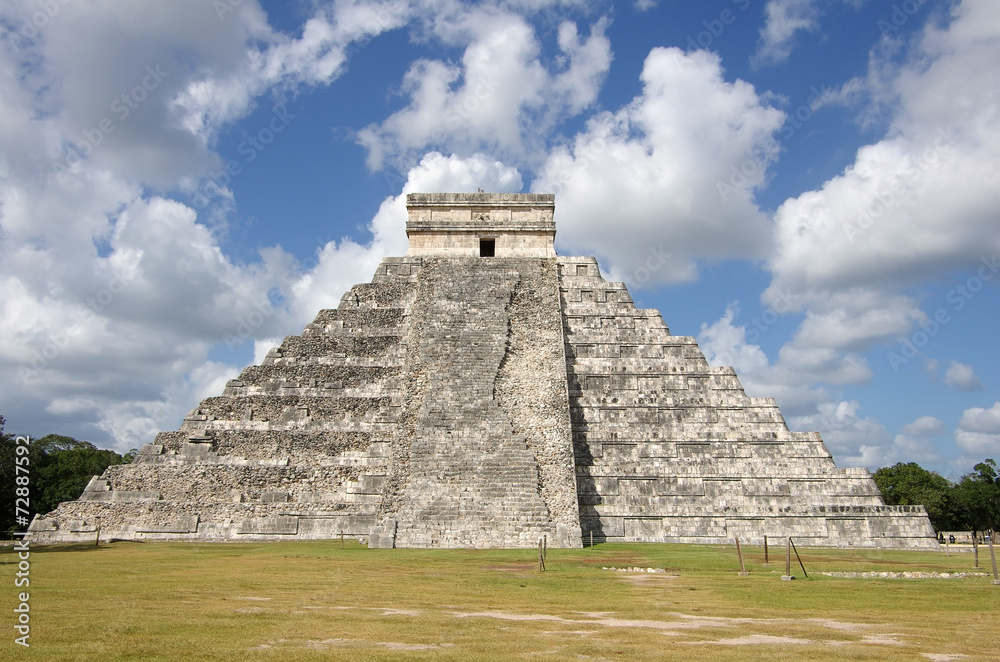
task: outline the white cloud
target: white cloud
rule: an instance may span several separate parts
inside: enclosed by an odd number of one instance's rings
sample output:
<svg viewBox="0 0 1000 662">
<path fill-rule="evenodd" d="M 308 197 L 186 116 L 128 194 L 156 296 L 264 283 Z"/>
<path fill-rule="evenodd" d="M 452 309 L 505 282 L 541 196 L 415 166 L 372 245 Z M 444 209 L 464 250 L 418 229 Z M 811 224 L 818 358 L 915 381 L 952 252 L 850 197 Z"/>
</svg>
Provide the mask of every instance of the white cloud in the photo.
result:
<svg viewBox="0 0 1000 662">
<path fill-rule="evenodd" d="M 816 0 L 769 0 L 764 10 L 765 16 L 765 25 L 761 29 L 757 50 L 752 59 L 756 64 L 772 64 L 785 60 L 791 53 L 795 36 L 801 31 L 815 31 L 818 27 L 819 6 Z"/>
<path fill-rule="evenodd" d="M 523 17 L 485 4 L 474 10 L 466 9 L 453 15 L 437 16 L 431 30 L 442 42 L 466 46 L 460 64 L 424 59 L 412 64 L 402 82 L 402 92 L 409 100 L 408 105 L 381 122 L 372 124 L 358 132 L 358 141 L 368 150 L 368 166 L 380 170 L 388 161 L 395 165 L 411 163 L 414 156 L 432 148 L 463 154 L 485 151 L 524 158 L 543 148 L 537 141 L 555 121 L 578 113 L 593 103 L 611 63 L 610 43 L 604 34 L 608 21 L 601 19 L 593 25 L 587 39 L 579 37 L 575 23 L 563 22 L 558 29 L 558 44 L 562 55 L 549 67 L 539 61 L 540 45 L 532 25 Z"/>
<path fill-rule="evenodd" d="M 760 377 L 769 367 L 769 360 L 758 345 L 748 342 L 746 328 L 732 324 L 739 310 L 736 304 L 730 304 L 721 318 L 711 325 L 703 323 L 698 338 L 699 345 L 711 365 L 733 366 L 746 385 L 751 384 L 754 379 Z"/>
<path fill-rule="evenodd" d="M 1000 56 L 1000 21 L 996 20 L 998 5 L 967 1 L 957 9 L 958 15 L 948 29 L 927 28 L 921 51 L 897 71 L 891 84 L 899 98 L 889 136 L 858 151 L 854 164 L 820 188 L 784 202 L 776 214 L 776 247 L 770 263 L 778 281 L 794 291 L 808 290 L 822 297 L 854 288 L 891 291 L 952 269 L 973 266 L 1000 247 L 993 211 L 1000 200 L 994 173 L 1000 165 L 1000 127 L 986 119 L 998 113 L 1000 83 L 987 66 Z M 992 37 L 967 35 L 969 22 L 994 26 Z"/>
<path fill-rule="evenodd" d="M 263 267 L 239 267 L 223 256 L 208 230 L 195 222 L 194 211 L 175 202 L 156 197 L 132 200 L 112 221 L 104 242 L 106 255 L 58 244 L 23 255 L 10 256 L 19 268 L 5 273 L 4 325 L 0 326 L 6 368 L 16 377 L 4 384 L 4 399 L 20 401 L 19 414 L 43 419 L 43 412 L 70 420 L 74 426 L 105 431 L 114 437 L 120 451 L 135 445 L 136 430 L 177 421 L 191 406 L 189 398 L 199 392 L 198 383 L 220 379 L 218 365 L 204 365 L 208 350 L 262 304 L 269 310 L 266 294 L 274 279 Z M 283 315 L 267 317 L 260 331 L 267 332 Z M 83 245 L 95 246 L 88 238 Z"/>
<path fill-rule="evenodd" d="M 955 441 L 965 454 L 966 463 L 970 466 L 986 457 L 996 458 L 1000 457 L 1000 402 L 996 402 L 989 409 L 977 408 L 971 408 L 964 411 L 955 433 Z"/>
<path fill-rule="evenodd" d="M 839 466 L 860 466 L 874 469 L 889 463 L 892 453 L 886 450 L 893 440 L 883 425 L 874 418 L 858 416 L 858 411 L 861 407 L 857 400 L 846 401 L 820 403 L 815 414 L 793 418 L 790 422 L 794 429 L 819 431 L 827 446 L 837 458 Z"/>
<path fill-rule="evenodd" d="M 862 383 L 869 378 L 870 372 L 859 357 L 851 355 L 844 357 L 829 350 L 803 350 L 790 343 L 779 351 L 778 359 L 773 365 L 758 344 L 752 342 L 768 332 L 770 325 L 759 325 L 762 329 L 733 324 L 738 308 L 731 304 L 720 319 L 711 325 L 703 324 L 698 337 L 698 342 L 710 364 L 733 366 L 749 395 L 761 397 L 774 397 L 786 416 L 805 418 L 815 415 L 819 406 L 832 406 L 837 400 L 822 384 Z M 773 309 L 760 316 L 775 323 L 777 314 Z"/>
<path fill-rule="evenodd" d="M 280 85 L 293 90 L 296 85 L 328 84 L 343 72 L 351 53 L 351 46 L 407 24 L 416 8 L 404 0 L 364 1 L 351 0 L 323 5 L 303 26 L 301 35 L 296 38 L 273 31 L 266 23 L 256 2 L 241 3 L 236 10 L 240 19 L 249 14 L 247 55 L 223 67 L 207 67 L 178 94 L 174 103 L 186 129 L 206 141 L 211 140 L 222 125 L 248 114 L 257 96 Z M 236 16 L 225 16 L 225 22 L 238 20 Z"/>
<path fill-rule="evenodd" d="M 184 173 L 209 166 L 216 158 L 178 120 L 170 102 L 191 83 L 191 62 L 200 62 L 213 71 L 233 70 L 244 60 L 246 43 L 266 36 L 263 13 L 255 2 L 245 2 L 228 20 L 220 22 L 210 4 L 194 0 L 161 3 L 104 1 L 84 3 L 58 3 L 58 9 L 31 40 L 16 40 L 17 51 L 5 48 L 4 66 L 13 69 L 17 91 L 7 98 L 21 107 L 12 114 L 5 114 L 5 124 L 22 149 L 33 141 L 32 151 L 0 149 L 9 158 L 13 157 L 12 172 L 42 176 L 58 163 L 71 165 L 82 159 L 94 166 L 129 175 L 129 179 L 168 188 Z M 15 25 L 38 12 L 41 5 L 24 0 L 5 3 L 0 16 L 9 25 Z"/>
<path fill-rule="evenodd" d="M 904 426 L 901 431 L 902 434 L 915 437 L 929 437 L 943 435 L 946 431 L 943 421 L 931 416 L 923 416 Z"/>
<path fill-rule="evenodd" d="M 953 360 L 950 363 L 944 377 L 944 383 L 949 386 L 967 392 L 980 390 L 984 388 L 982 382 L 975 373 L 973 367 Z"/>
<path fill-rule="evenodd" d="M 677 48 L 656 48 L 647 56 L 642 73 L 643 93 L 617 112 L 602 112 L 588 121 L 584 132 L 577 134 L 569 144 L 552 150 L 531 187 L 536 191 L 558 194 L 559 243 L 565 253 L 597 255 L 609 268 L 612 276 L 629 281 L 631 285 L 673 283 L 695 279 L 697 272 L 696 260 L 762 256 L 767 247 L 768 221 L 752 201 L 753 189 L 764 185 L 767 166 L 776 155 L 777 146 L 773 136 L 785 118 L 781 112 L 764 104 L 752 86 L 743 81 L 725 82 L 717 55 L 702 51 L 685 54 Z"/>
<path fill-rule="evenodd" d="M 635 0 L 634 4 L 634 8 L 639 12 L 643 12 L 648 11 L 658 6 L 660 0 Z"/>
<path fill-rule="evenodd" d="M 891 446 L 882 448 L 880 466 L 886 466 L 900 462 L 917 462 L 925 465 L 944 464 L 945 458 L 931 439 L 946 434 L 944 422 L 932 416 L 923 416 L 908 424 L 903 426 L 900 433 L 894 437 Z"/>
<path fill-rule="evenodd" d="M 933 323 L 911 291 L 914 285 L 961 270 L 981 270 L 992 279 L 991 262 L 1000 249 L 994 213 L 1000 202 L 996 173 L 1000 170 L 1000 126 L 988 119 L 1000 114 L 1000 80 L 993 75 L 992 63 L 1000 59 L 1000 5 L 973 0 L 955 6 L 953 22 L 944 27 L 926 26 L 908 59 L 888 61 L 875 52 L 868 80 L 854 87 L 867 89 L 873 104 L 887 109 L 890 127 L 884 139 L 859 149 L 853 164 L 821 187 L 785 201 L 774 214 L 774 244 L 767 262 L 774 278 L 762 298 L 766 305 L 780 296 L 806 315 L 791 344 L 782 350 L 841 354 L 849 364 L 850 356 L 882 343 L 894 343 L 906 338 L 915 326 Z M 975 376 L 962 368 L 953 368 L 951 385 L 976 386 Z M 857 370 L 852 380 L 864 377 Z"/>
</svg>

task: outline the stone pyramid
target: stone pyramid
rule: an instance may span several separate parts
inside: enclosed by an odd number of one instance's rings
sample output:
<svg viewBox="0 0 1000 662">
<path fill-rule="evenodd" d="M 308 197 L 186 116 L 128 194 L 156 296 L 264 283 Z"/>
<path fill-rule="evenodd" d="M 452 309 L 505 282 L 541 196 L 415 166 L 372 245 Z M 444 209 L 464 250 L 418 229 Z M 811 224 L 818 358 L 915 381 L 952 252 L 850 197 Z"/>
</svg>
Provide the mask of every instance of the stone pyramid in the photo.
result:
<svg viewBox="0 0 1000 662">
<path fill-rule="evenodd" d="M 692 337 L 671 336 L 658 311 L 636 309 L 624 284 L 604 281 L 594 258 L 555 255 L 554 196 L 537 194 L 412 194 L 407 197 L 409 252 L 382 261 L 371 282 L 352 287 L 335 310 L 322 310 L 311 324 L 229 382 L 222 395 L 201 401 L 177 431 L 159 433 L 129 465 L 114 466 L 92 480 L 81 497 L 34 521 L 29 531 L 36 543 L 101 539 L 218 540 L 328 539 L 343 535 L 365 538 L 372 547 L 532 547 L 544 535 L 551 546 L 576 547 L 588 540 L 712 543 L 792 536 L 798 544 L 936 548 L 935 536 L 923 507 L 886 507 L 867 469 L 838 469 L 818 433 L 790 432 L 773 399 L 747 397 L 732 367 L 710 367 Z"/>
</svg>

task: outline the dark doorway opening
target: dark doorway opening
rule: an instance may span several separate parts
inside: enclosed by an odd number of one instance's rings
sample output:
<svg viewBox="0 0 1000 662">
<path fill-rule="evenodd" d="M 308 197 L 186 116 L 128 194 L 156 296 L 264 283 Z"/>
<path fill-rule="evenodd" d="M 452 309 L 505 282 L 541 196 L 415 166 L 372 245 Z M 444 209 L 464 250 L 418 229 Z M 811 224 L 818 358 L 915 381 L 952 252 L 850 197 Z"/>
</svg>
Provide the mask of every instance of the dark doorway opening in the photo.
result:
<svg viewBox="0 0 1000 662">
<path fill-rule="evenodd" d="M 495 257 L 495 239 L 480 239 L 480 251 L 479 253 L 480 257 Z"/>
</svg>

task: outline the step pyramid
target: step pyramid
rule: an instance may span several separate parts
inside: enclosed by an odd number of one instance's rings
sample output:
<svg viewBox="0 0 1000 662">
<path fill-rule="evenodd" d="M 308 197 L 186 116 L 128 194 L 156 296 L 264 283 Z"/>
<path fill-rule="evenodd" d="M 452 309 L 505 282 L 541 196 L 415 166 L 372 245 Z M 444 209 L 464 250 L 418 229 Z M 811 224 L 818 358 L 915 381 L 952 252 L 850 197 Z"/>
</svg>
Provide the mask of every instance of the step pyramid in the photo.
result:
<svg viewBox="0 0 1000 662">
<path fill-rule="evenodd" d="M 33 520 L 29 534 L 36 543 L 102 539 L 227 541 L 361 537 L 372 547 L 533 547 L 543 535 L 552 547 L 580 547 L 584 540 L 711 543 L 792 536 L 798 544 L 874 547 L 937 547 L 924 507 L 886 506 L 866 469 L 837 468 L 818 433 L 790 432 L 773 398 L 748 398 L 732 368 L 709 366 L 693 337 L 672 336 L 658 311 L 637 309 L 623 283 L 605 281 L 594 258 L 555 255 L 554 195 L 481 194 L 408 194 L 408 255 L 383 259 L 371 282 L 353 286 L 335 310 L 322 310 L 311 324 L 229 382 L 221 396 L 204 399 L 175 431 L 159 433 L 129 465 L 114 466 L 92 480 L 81 497 Z"/>
</svg>

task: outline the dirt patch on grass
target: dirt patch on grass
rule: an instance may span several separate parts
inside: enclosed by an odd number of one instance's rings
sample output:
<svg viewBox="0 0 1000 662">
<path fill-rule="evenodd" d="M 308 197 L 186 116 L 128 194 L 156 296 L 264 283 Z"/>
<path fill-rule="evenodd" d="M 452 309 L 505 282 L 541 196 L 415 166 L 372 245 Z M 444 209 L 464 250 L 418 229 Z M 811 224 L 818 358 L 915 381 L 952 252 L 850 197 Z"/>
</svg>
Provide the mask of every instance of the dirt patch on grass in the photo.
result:
<svg viewBox="0 0 1000 662">
<path fill-rule="evenodd" d="M 445 649 L 455 647 L 454 643 L 427 644 L 396 642 L 375 642 L 361 639 L 339 638 L 332 638 L 321 640 L 308 640 L 301 643 L 306 647 L 317 649 L 325 649 L 337 647 L 348 647 L 363 648 L 371 650 L 379 647 L 391 650 L 408 651 L 424 651 Z M 288 640 L 277 640 L 254 647 L 260 649 L 268 649 L 296 643 Z"/>
<path fill-rule="evenodd" d="M 746 636 L 726 639 L 684 642 L 679 642 L 691 645 L 706 645 L 710 644 L 719 645 L 739 646 L 754 645 L 809 645 L 817 643 L 811 640 L 791 637 L 756 634 Z"/>
<path fill-rule="evenodd" d="M 529 614 L 498 611 L 478 612 L 451 612 L 456 618 L 486 618 L 513 621 L 539 621 L 563 624 L 575 627 L 588 626 L 599 628 L 637 628 L 657 630 L 668 636 L 679 636 L 686 631 L 709 629 L 727 630 L 736 629 L 743 631 L 750 629 L 769 630 L 808 623 L 818 627 L 859 636 L 848 640 L 828 640 L 769 634 L 761 632 L 726 638 L 678 642 L 687 644 L 750 645 L 814 644 L 831 646 L 854 645 L 904 645 L 895 633 L 866 633 L 874 628 L 891 626 L 844 622 L 825 619 L 765 619 L 714 617 L 676 613 L 667 613 L 675 620 L 663 620 L 619 618 L 609 612 L 575 612 L 583 618 L 568 618 L 547 614 Z M 574 632 L 596 632 L 596 630 L 565 630 L 551 634 L 566 634 Z"/>
<path fill-rule="evenodd" d="M 512 564 L 496 564 L 484 566 L 481 568 L 484 570 L 520 574 L 537 573 L 537 564 L 533 563 L 529 564 Z"/>
<path fill-rule="evenodd" d="M 677 579 L 679 575 L 659 574 L 636 574 L 634 575 L 624 574 L 619 578 L 625 582 L 636 585 L 661 584 Z"/>
</svg>

